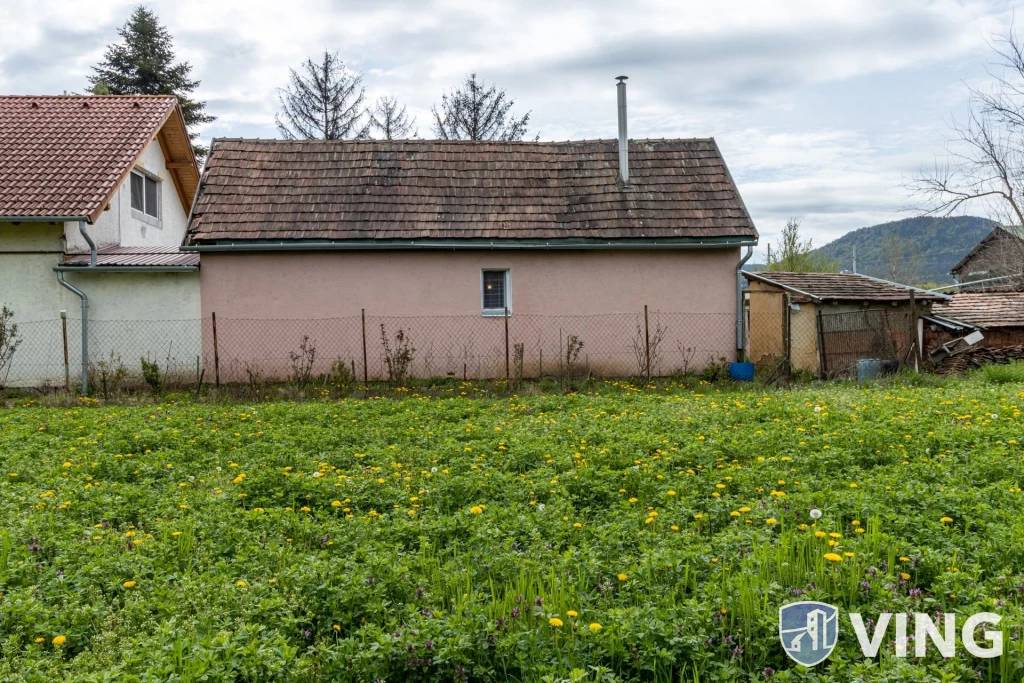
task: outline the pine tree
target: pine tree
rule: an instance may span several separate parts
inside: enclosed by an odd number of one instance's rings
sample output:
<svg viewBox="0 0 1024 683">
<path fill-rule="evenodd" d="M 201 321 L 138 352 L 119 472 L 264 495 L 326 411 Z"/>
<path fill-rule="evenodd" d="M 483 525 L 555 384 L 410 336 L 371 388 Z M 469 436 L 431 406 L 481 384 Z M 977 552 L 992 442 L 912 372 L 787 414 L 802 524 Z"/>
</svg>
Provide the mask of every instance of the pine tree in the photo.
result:
<svg viewBox="0 0 1024 683">
<path fill-rule="evenodd" d="M 206 157 L 207 149 L 195 143 L 198 137 L 195 127 L 214 121 L 216 117 L 205 113 L 206 103 L 190 98 L 201 82 L 190 78 L 192 66 L 186 62 L 174 63 L 175 56 L 170 32 L 160 24 L 156 14 L 144 6 L 139 6 L 133 12 L 130 18 L 117 32 L 124 42 L 108 45 L 102 62 L 93 68 L 94 74 L 88 77 L 91 91 L 96 94 L 129 95 L 176 95 L 198 158 Z"/>
<path fill-rule="evenodd" d="M 415 124 L 415 118 L 410 120 L 404 105 L 400 106 L 396 98 L 392 97 L 380 97 L 369 111 L 369 122 L 372 130 L 377 133 L 382 139 L 389 140 L 406 139 L 417 136 L 415 132 L 410 135 Z"/>
<path fill-rule="evenodd" d="M 432 110 L 434 117 L 433 133 L 441 140 L 466 140 L 481 141 L 485 140 L 520 141 L 526 135 L 530 112 L 519 118 L 510 113 L 515 101 L 507 99 L 506 92 L 493 85 L 489 87 L 473 73 L 466 77 L 462 85 L 450 94 L 443 94 L 440 111 L 435 106 Z"/>
<path fill-rule="evenodd" d="M 291 68 L 289 85 L 280 91 L 279 97 L 282 109 L 275 119 L 279 132 L 287 139 L 326 140 L 351 139 L 364 139 L 369 136 L 370 122 L 366 121 L 367 115 L 364 106 L 365 90 L 362 86 L 362 74 L 349 71 L 336 52 L 325 51 L 319 64 L 308 58 L 302 66 L 302 74 Z"/>
</svg>

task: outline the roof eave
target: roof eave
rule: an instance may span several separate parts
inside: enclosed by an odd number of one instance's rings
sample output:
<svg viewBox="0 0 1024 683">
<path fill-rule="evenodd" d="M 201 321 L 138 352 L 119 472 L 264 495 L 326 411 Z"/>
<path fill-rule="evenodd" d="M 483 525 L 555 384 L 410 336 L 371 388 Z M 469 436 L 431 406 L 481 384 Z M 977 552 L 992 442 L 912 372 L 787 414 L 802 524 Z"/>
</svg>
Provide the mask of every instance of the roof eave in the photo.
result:
<svg viewBox="0 0 1024 683">
<path fill-rule="evenodd" d="M 198 272 L 200 266 L 91 266 L 87 264 L 80 265 L 60 265 L 53 268 L 54 272 L 106 273 L 181 273 Z"/>
<path fill-rule="evenodd" d="M 757 245 L 757 238 L 749 235 L 723 238 L 673 238 L 626 240 L 568 239 L 531 240 L 513 239 L 478 240 L 466 239 L 361 240 L 222 240 L 187 244 L 181 247 L 181 251 L 214 252 L 218 251 L 383 250 L 433 249 L 442 250 L 466 249 L 487 250 L 526 250 L 671 249 L 718 249 Z"/>
</svg>

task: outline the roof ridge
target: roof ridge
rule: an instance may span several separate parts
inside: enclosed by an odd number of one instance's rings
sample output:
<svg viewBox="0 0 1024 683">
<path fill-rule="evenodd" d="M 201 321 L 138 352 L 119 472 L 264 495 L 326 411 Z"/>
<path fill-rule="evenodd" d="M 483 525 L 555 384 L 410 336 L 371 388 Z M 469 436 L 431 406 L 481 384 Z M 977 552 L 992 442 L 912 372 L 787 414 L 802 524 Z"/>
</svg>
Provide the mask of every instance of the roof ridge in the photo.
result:
<svg viewBox="0 0 1024 683">
<path fill-rule="evenodd" d="M 617 138 L 606 138 L 567 140 L 562 141 L 554 140 L 527 140 L 517 141 L 479 140 L 407 139 L 384 140 L 374 139 L 358 140 L 354 139 L 338 140 L 306 140 L 271 138 L 215 137 L 214 140 L 221 142 L 287 143 L 292 144 L 391 144 L 403 143 L 419 144 L 436 143 L 466 145 L 546 145 L 594 143 L 617 143 Z M 712 142 L 714 137 L 691 137 L 689 138 L 630 138 L 629 142 L 638 143 L 665 142 Z"/>
</svg>

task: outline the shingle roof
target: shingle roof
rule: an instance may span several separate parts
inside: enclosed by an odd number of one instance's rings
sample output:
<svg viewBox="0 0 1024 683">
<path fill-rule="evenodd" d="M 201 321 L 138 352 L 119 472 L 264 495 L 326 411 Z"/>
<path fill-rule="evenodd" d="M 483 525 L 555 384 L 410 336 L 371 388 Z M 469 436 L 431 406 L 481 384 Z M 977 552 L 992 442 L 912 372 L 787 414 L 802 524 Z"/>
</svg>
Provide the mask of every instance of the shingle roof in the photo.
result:
<svg viewBox="0 0 1024 683">
<path fill-rule="evenodd" d="M 950 301 L 933 307 L 932 313 L 957 321 L 985 328 L 1014 327 L 1024 327 L 1024 292 L 1007 292 L 1003 293 L 965 293 L 955 294 Z"/>
<path fill-rule="evenodd" d="M 794 292 L 805 294 L 818 301 L 909 301 L 910 290 L 914 290 L 916 301 L 945 301 L 949 296 L 934 293 L 858 274 L 846 273 L 751 272 L 743 272 L 744 277 L 784 288 Z"/>
<path fill-rule="evenodd" d="M 181 198 L 190 204 L 198 179 L 198 171 L 176 100 L 170 96 L 55 96 L 1 96 L 0 101 L 0 217 L 97 217 L 149 142 L 159 133 L 171 163 L 179 166 L 172 171 Z M 169 120 L 175 124 L 164 127 Z"/>
<path fill-rule="evenodd" d="M 563 239 L 756 238 L 757 232 L 713 139 L 630 141 L 631 190 L 624 190 L 618 182 L 617 141 L 611 140 L 572 142 L 318 141 L 218 140 L 206 165 L 200 193 L 188 231 L 191 243 L 220 240 Z"/>
<path fill-rule="evenodd" d="M 970 260 L 982 250 L 991 242 L 1002 236 L 1015 237 L 1019 240 L 1024 240 L 1024 227 L 1020 226 L 996 226 L 953 266 L 949 272 L 954 275 L 959 275 L 961 270 L 968 264 Z"/>
<path fill-rule="evenodd" d="M 124 267 L 157 266 L 163 267 L 170 266 L 194 267 L 200 264 L 200 254 L 193 252 L 181 252 L 178 247 L 155 247 L 151 246 L 139 247 L 110 246 L 99 248 L 97 252 L 97 266 L 115 266 Z M 80 254 L 69 257 L 60 264 L 63 266 L 88 266 L 90 262 L 90 254 Z"/>
</svg>

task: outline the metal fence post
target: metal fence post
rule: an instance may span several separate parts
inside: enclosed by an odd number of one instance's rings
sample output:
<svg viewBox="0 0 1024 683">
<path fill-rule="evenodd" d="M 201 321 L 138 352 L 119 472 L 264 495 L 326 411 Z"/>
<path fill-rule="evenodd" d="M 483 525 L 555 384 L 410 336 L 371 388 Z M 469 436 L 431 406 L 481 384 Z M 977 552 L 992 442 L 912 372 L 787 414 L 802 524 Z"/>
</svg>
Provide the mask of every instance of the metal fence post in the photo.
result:
<svg viewBox="0 0 1024 683">
<path fill-rule="evenodd" d="M 366 324 L 365 309 L 361 309 L 362 323 L 362 349 L 364 373 L 364 384 L 368 384 L 367 350 L 366 341 Z"/>
<path fill-rule="evenodd" d="M 216 314 L 212 311 L 212 322 L 213 342 L 214 354 L 215 376 L 215 383 L 218 390 L 220 386 L 219 361 L 219 355 L 217 331 Z"/>
<path fill-rule="evenodd" d="M 65 391 L 70 394 L 69 352 L 68 354 L 67 326 L 67 312 L 61 309 L 60 314 L 62 325 L 63 351 L 64 357 L 65 383 Z"/>
<path fill-rule="evenodd" d="M 650 343 L 649 336 L 648 306 L 645 303 L 644 308 L 645 347 L 645 365 L 647 382 L 649 383 L 651 379 Z"/>
</svg>

